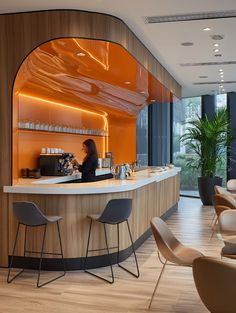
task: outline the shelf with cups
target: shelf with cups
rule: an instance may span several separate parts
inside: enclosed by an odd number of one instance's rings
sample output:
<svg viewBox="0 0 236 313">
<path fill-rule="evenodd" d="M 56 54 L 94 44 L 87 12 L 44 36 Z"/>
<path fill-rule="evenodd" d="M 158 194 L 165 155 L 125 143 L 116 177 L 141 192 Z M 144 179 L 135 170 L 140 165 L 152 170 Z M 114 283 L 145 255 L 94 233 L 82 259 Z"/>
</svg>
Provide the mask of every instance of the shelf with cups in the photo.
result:
<svg viewBox="0 0 236 313">
<path fill-rule="evenodd" d="M 42 125 L 44 124 L 39 125 L 38 127 L 33 125 L 23 125 L 20 121 L 18 124 L 18 130 L 21 131 L 42 133 L 46 133 L 50 134 L 54 133 L 59 134 L 82 135 L 86 136 L 91 135 L 89 136 L 108 137 L 108 132 L 100 129 L 94 129 L 78 128 L 63 126 L 53 125 L 47 126 Z"/>
</svg>

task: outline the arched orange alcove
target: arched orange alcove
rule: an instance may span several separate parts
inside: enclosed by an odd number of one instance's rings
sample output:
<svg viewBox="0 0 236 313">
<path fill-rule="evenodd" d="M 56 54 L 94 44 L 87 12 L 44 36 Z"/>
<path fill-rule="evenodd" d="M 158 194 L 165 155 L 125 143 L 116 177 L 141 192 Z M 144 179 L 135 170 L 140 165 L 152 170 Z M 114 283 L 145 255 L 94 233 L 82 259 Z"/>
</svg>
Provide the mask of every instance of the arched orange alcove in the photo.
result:
<svg viewBox="0 0 236 313">
<path fill-rule="evenodd" d="M 23 62 L 16 76 L 13 92 L 13 175 L 14 182 L 20 177 L 20 168 L 33 168 L 38 166 L 37 161 L 42 147 L 49 147 L 75 153 L 80 161 L 82 161 L 81 149 L 82 143 L 88 137 L 93 137 L 102 156 L 109 150 L 113 151 L 115 163 L 130 162 L 136 158 L 136 118 L 140 110 L 151 101 L 169 101 L 169 92 L 141 65 L 120 45 L 106 41 L 75 38 L 61 38 L 44 43 L 32 51 Z"/>
</svg>

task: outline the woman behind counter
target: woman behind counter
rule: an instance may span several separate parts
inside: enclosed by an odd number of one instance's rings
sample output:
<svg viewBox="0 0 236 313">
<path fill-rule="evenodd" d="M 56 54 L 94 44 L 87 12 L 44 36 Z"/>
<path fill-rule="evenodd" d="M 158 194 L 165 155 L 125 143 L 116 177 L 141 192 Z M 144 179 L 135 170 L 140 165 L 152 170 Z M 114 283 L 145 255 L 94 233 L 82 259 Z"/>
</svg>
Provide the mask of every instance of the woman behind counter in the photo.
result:
<svg viewBox="0 0 236 313">
<path fill-rule="evenodd" d="M 82 182 L 90 182 L 95 181 L 95 172 L 98 165 L 98 159 L 97 150 L 95 142 L 91 139 L 88 139 L 83 142 L 83 147 L 82 149 L 86 155 L 83 161 L 82 165 L 81 166 L 75 158 L 72 160 L 72 164 L 74 168 L 78 169 L 82 174 Z"/>
</svg>

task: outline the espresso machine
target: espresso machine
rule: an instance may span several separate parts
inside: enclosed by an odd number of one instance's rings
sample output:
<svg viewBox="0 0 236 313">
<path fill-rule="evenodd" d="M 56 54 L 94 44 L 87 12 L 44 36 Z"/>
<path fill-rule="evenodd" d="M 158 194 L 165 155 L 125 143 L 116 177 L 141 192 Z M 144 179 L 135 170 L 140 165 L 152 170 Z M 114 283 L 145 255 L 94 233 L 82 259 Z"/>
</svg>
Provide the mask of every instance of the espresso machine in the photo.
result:
<svg viewBox="0 0 236 313">
<path fill-rule="evenodd" d="M 41 171 L 41 175 L 46 176 L 61 176 L 68 175 L 72 173 L 73 169 L 70 168 L 71 162 L 74 157 L 74 153 L 64 153 L 62 154 L 41 154 L 39 158 L 39 164 Z"/>
</svg>

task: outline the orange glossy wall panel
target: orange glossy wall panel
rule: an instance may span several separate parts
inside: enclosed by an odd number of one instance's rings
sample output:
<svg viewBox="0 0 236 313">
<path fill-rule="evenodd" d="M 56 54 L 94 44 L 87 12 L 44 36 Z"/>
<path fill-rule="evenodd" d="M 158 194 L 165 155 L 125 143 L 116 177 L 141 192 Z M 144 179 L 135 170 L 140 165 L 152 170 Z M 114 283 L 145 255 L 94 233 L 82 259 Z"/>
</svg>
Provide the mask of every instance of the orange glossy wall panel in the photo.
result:
<svg viewBox="0 0 236 313">
<path fill-rule="evenodd" d="M 136 159 L 136 118 L 118 118 L 114 116 L 109 116 L 108 120 L 109 122 L 109 151 L 112 151 L 114 156 L 114 164 L 130 163 Z"/>
<path fill-rule="evenodd" d="M 47 102 L 43 99 L 38 97 L 34 97 L 30 98 L 23 96 L 19 95 L 19 121 L 28 120 L 38 121 L 41 123 L 47 123 L 61 125 L 67 125 L 73 127 L 77 127 L 93 129 L 99 129 L 103 130 L 105 125 L 106 119 L 104 114 L 98 114 L 95 112 L 87 110 L 86 112 L 80 109 L 79 104 L 75 107 L 67 105 L 68 106 L 62 106 L 66 104 L 55 102 Z"/>
<path fill-rule="evenodd" d="M 20 168 L 38 168 L 38 160 L 42 147 L 58 148 L 62 148 L 66 152 L 74 152 L 79 162 L 83 162 L 84 155 L 82 151 L 82 142 L 88 138 L 92 138 L 95 141 L 98 151 L 99 152 L 103 150 L 103 139 L 102 137 L 73 135 L 74 134 L 55 134 L 39 132 L 29 131 L 19 131 L 18 140 L 19 138 L 18 147 L 18 178 L 20 175 Z"/>
</svg>

